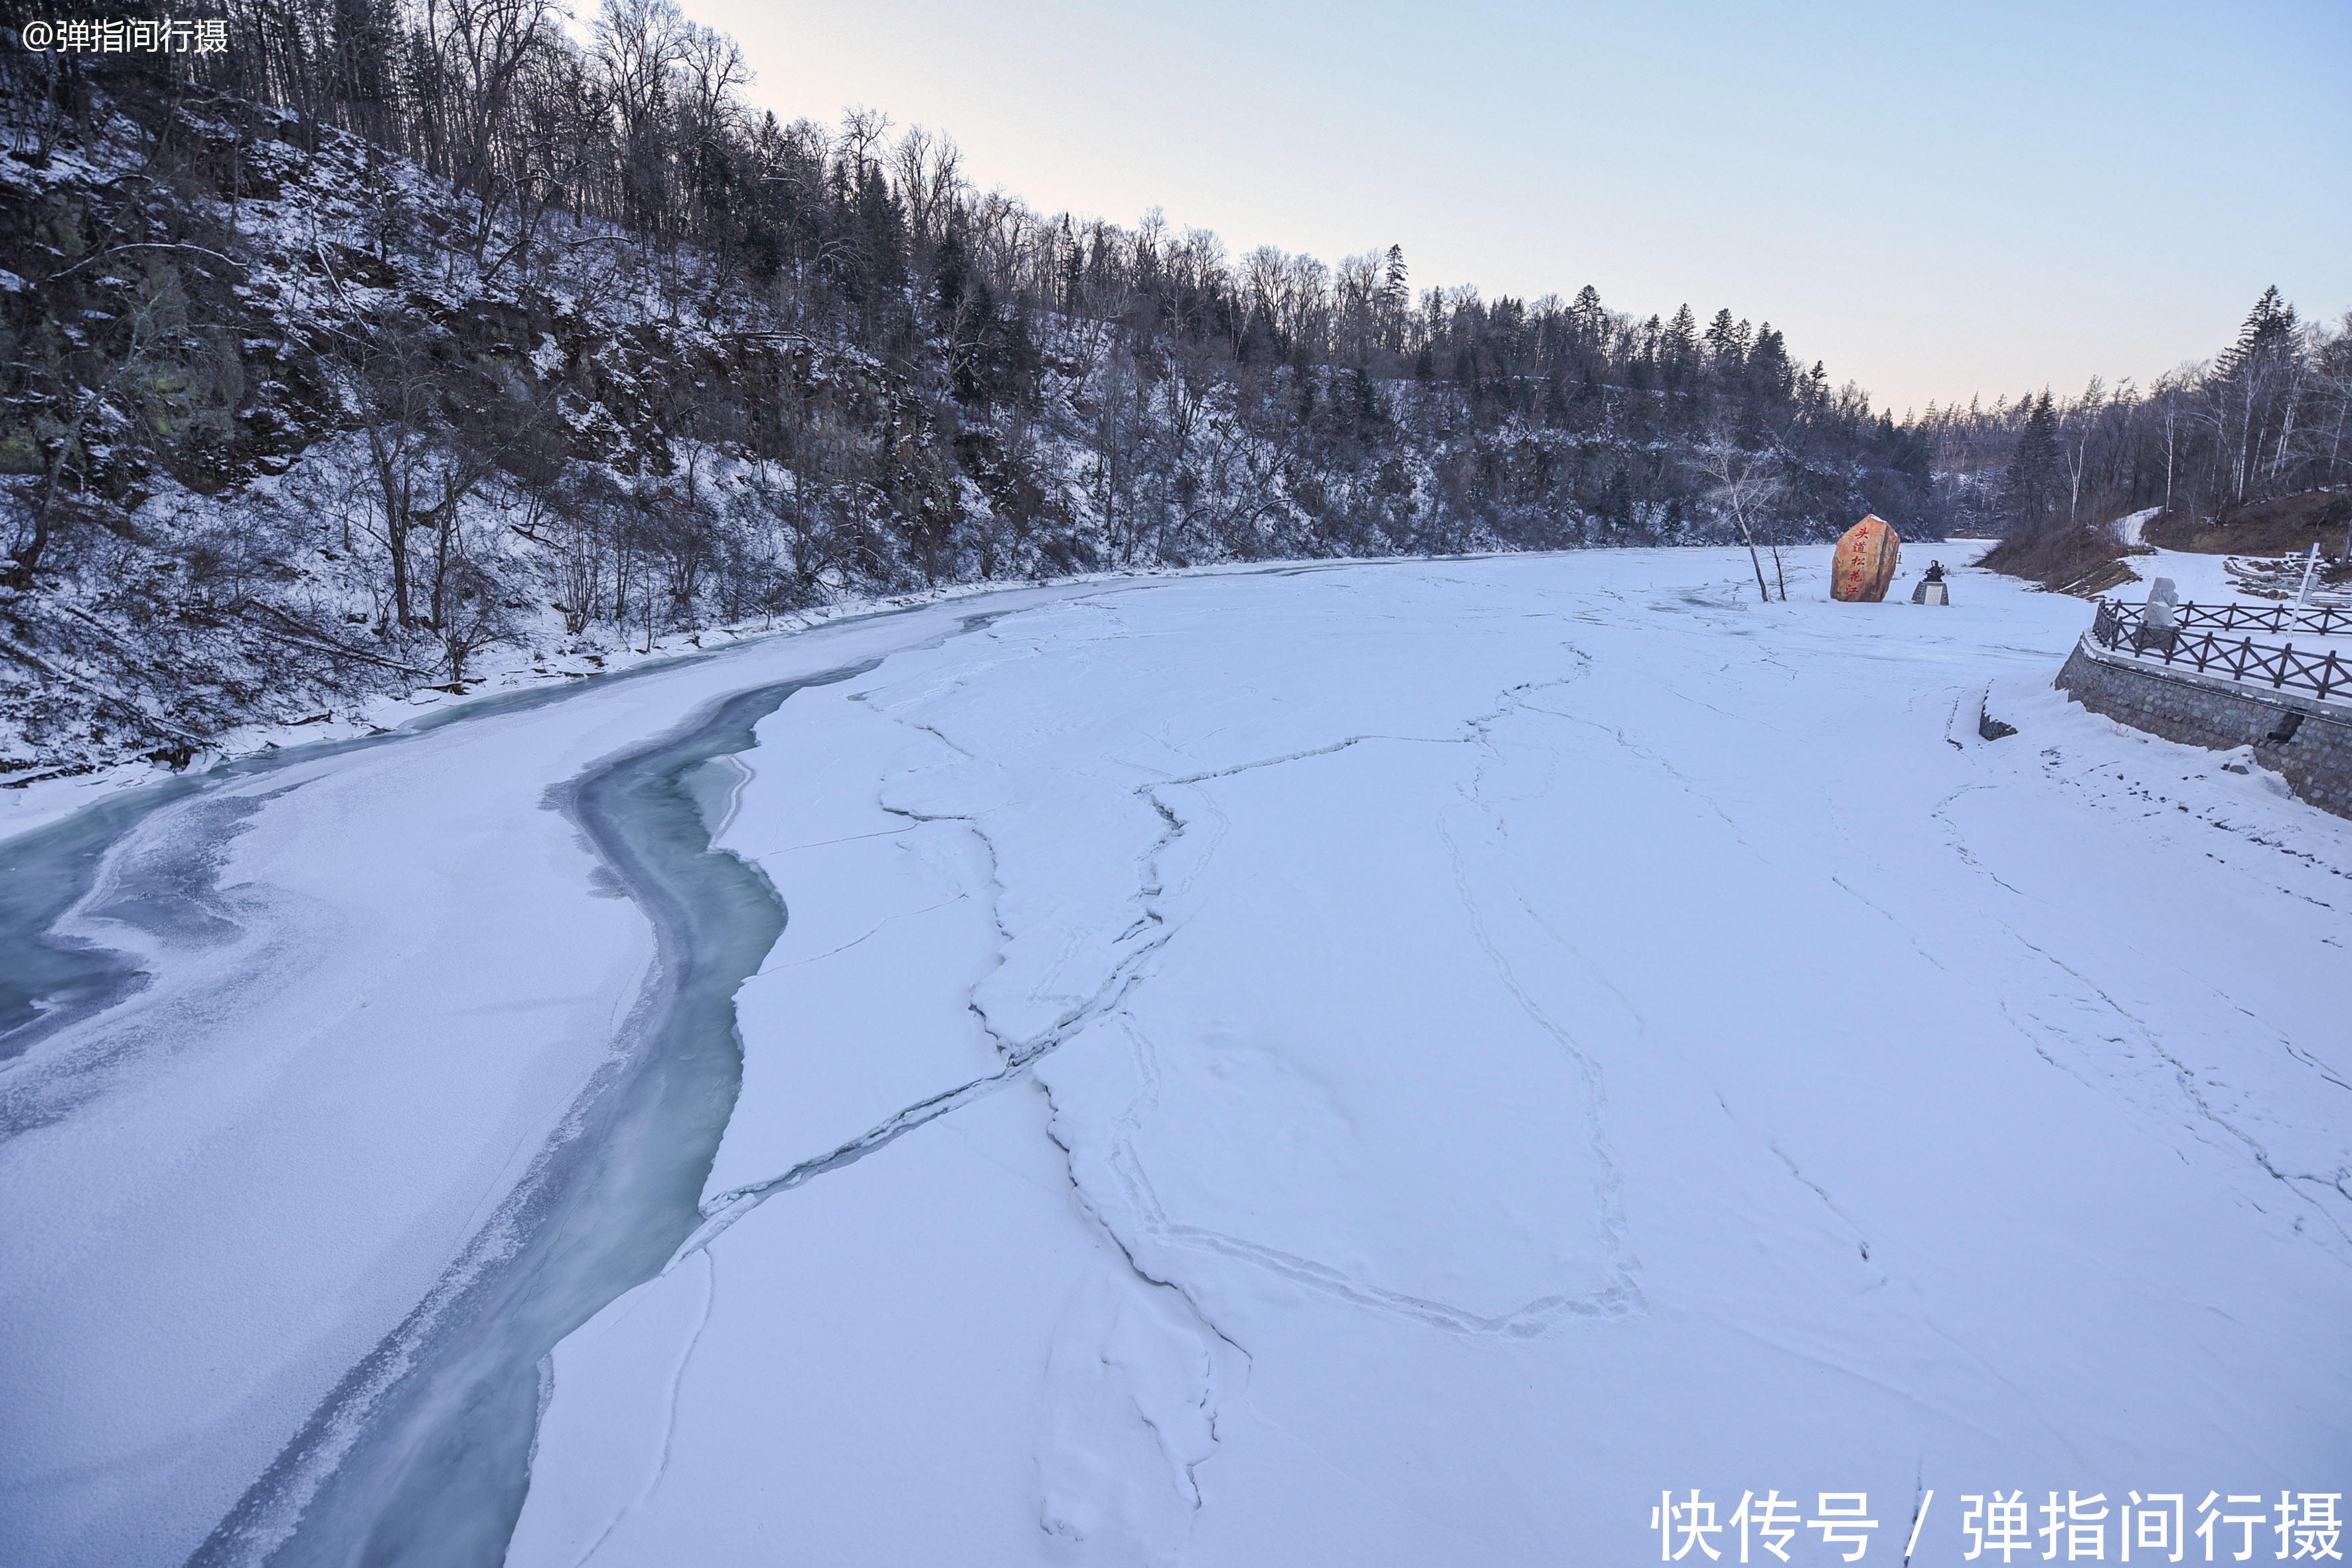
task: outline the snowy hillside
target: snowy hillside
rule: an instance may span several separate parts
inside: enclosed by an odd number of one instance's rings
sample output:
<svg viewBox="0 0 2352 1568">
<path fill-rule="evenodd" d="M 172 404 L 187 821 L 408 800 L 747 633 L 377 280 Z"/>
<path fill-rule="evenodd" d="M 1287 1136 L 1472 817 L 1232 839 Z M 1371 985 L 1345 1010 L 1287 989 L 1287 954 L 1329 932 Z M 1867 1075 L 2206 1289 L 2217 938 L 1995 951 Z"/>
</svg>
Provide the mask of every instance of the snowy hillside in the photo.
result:
<svg viewBox="0 0 2352 1568">
<path fill-rule="evenodd" d="M 436 6 L 382 5 L 373 22 L 415 28 L 397 91 L 350 102 L 348 74 L 299 87 L 324 56 L 212 60 L 212 86 L 108 58 L 0 53 L 0 786 L 142 757 L 184 765 L 241 724 L 293 722 L 551 658 L 594 659 L 711 626 L 941 585 L 1057 577 L 1107 568 L 1545 547 L 1724 542 L 1738 535 L 1719 492 L 1735 476 L 1761 489 L 1745 526 L 1777 540 L 1824 539 L 1874 509 L 1919 536 L 1938 525 L 1924 442 L 1799 360 L 1769 322 L 1620 314 L 1587 288 L 1569 301 L 1408 288 L 1401 253 L 1373 275 L 1266 247 L 1232 258 L 1213 236 L 1040 215 L 958 175 L 953 147 L 915 129 L 884 145 L 879 117 L 852 115 L 838 131 L 752 114 L 719 78 L 691 85 L 668 43 L 635 75 L 570 44 L 551 10 L 522 5 L 491 81 L 428 79 L 467 58 Z M 650 7 L 647 26 L 685 27 L 674 8 Z"/>
<path fill-rule="evenodd" d="M 2269 1558 L 2280 1493 L 2342 1493 L 2352 1457 L 2352 1034 L 2345 1006 L 2352 828 L 2205 754 L 2113 726 L 2050 689 L 2085 606 L 1963 568 L 1949 609 L 1827 604 L 1822 561 L 1792 559 L 1790 604 L 1743 598 L 1744 552 L 1664 550 L 1198 573 L 1005 594 L 835 625 L 165 792 L 0 845 L 66 935 L 131 953 L 150 982 L 89 979 L 82 1002 L 0 1035 L 0 1205 L 19 1219 L 0 1235 L 0 1560 L 31 1564 L 349 1562 L 577 1563 L 1624 1563 L 1692 1542 L 1741 1557 L 1740 1499 L 1791 1500 L 1790 1563 L 1961 1561 L 1968 1496 L 2079 1497 L 2071 1526 L 2118 1553 L 2125 1507 Z M 740 1093 L 723 1001 L 739 973 Z"/>
</svg>

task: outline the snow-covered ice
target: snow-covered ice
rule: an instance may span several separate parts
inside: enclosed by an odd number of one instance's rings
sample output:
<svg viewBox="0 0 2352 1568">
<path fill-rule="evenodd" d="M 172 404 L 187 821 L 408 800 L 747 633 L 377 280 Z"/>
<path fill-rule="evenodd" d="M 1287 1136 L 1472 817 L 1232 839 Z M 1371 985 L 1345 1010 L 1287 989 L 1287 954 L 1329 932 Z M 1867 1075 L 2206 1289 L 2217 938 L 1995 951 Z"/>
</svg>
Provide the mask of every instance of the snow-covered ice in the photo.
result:
<svg viewBox="0 0 2352 1568">
<path fill-rule="evenodd" d="M 571 1132 L 642 991 L 654 948 L 646 923 L 549 792 L 735 692 L 866 661 L 955 631 L 962 612 L 944 606 L 839 624 L 713 658 L 653 667 L 583 689 L 492 699 L 473 721 L 226 773 L 209 790 L 164 785 L 163 803 L 116 840 L 58 929 L 65 940 L 130 952 L 152 980 L 100 1015 L 22 1032 L 0 1064 L 0 1563 L 180 1563 L 368 1359 L 405 1361 L 419 1307 L 513 1251 L 509 1200 L 543 1151 Z"/>
<path fill-rule="evenodd" d="M 791 920 L 738 1001 L 743 1081 L 703 1194 L 708 1221 L 671 1264 L 558 1345 L 510 1564 L 1634 1563 L 1655 1553 L 1658 1496 L 1868 1493 L 1874 1561 L 1895 1561 L 1928 1489 L 1918 1561 L 1958 1561 L 1962 1492 L 2188 1493 L 2340 1492 L 2352 1457 L 2352 1017 L 2345 979 L 2352 830 L 2251 774 L 2088 714 L 2049 686 L 2089 607 L 1964 567 L 1948 608 L 1827 604 L 1822 562 L 1791 564 L 1791 604 L 1757 605 L 1743 552 L 1680 550 L 1218 572 L 1022 592 L 777 640 L 215 792 L 170 809 L 241 811 L 215 876 L 240 936 L 149 944 L 158 979 L 131 1002 L 176 1032 L 89 1058 L 89 1095 L 0 1147 L 5 1248 L 11 1531 L 30 1562 L 174 1562 L 238 1495 L 340 1374 L 426 1290 L 585 1081 L 646 970 L 649 939 L 541 792 L 728 692 L 877 660 L 863 675 L 796 691 L 700 782 L 718 842 L 765 872 Z M 121 854 L 182 831 L 160 814 Z M 1804 1531 L 1790 1561 L 1842 1557 Z"/>
<path fill-rule="evenodd" d="M 729 1223 L 561 1348 L 515 1564 L 752 1562 L 770 1550 L 845 1563 L 1634 1562 L 1660 1489 L 1698 1487 L 1728 1514 L 1743 1491 L 1865 1490 L 1893 1532 L 1938 1488 L 1922 1560 L 1957 1558 L 1958 1492 L 2330 1489 L 2351 1458 L 2344 909 L 2352 832 L 2247 779 L 2070 707 L 2048 684 L 2086 608 L 1963 572 L 1950 610 L 1801 603 L 1759 608 L 1724 555 L 1626 554 L 1185 580 L 1042 607 L 777 710 L 725 841 L 768 869 L 797 917 L 744 998 L 745 1084 L 709 1194 Z M 916 1106 L 1020 1060 L 1032 1064 L 859 1160 L 840 1159 Z M 1985 701 L 2021 734 L 1989 745 L 1975 726 Z"/>
</svg>

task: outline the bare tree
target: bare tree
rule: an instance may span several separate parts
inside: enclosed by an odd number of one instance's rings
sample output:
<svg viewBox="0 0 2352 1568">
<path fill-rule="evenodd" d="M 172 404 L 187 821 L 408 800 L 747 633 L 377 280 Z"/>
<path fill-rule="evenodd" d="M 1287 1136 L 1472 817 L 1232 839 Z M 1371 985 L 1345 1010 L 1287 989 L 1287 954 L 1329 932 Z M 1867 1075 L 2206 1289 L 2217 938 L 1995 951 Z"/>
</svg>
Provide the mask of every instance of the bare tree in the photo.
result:
<svg viewBox="0 0 2352 1568">
<path fill-rule="evenodd" d="M 531 433 L 545 410 L 520 378 L 497 385 L 468 386 L 469 419 L 451 420 L 444 405 L 459 389 L 434 353 L 436 330 L 413 317 L 364 320 L 359 331 L 338 334 L 343 387 L 357 405 L 378 528 L 370 530 L 387 553 L 393 616 L 404 629 L 424 623 L 438 627 L 446 619 L 452 576 L 467 561 L 460 509 L 499 468 L 504 458 Z M 426 554 L 420 563 L 413 536 L 420 529 L 431 531 Z M 426 595 L 426 613 L 418 616 L 418 588 Z"/>
<path fill-rule="evenodd" d="M 1772 595 L 1766 584 L 1752 523 L 1761 509 L 1785 491 L 1785 483 L 1777 474 L 1778 459 L 1769 452 L 1749 453 L 1742 450 L 1725 429 L 1718 426 L 1693 449 L 1689 461 L 1694 468 L 1712 482 L 1706 492 L 1707 499 L 1730 512 L 1742 539 L 1748 548 L 1761 598 L 1769 601 Z M 1780 577 L 1780 598 L 1786 602 L 1786 590 L 1776 547 L 1776 576 Z"/>
<path fill-rule="evenodd" d="M 939 239 L 947 220 L 958 204 L 957 198 L 963 183 L 959 169 L 961 152 L 951 138 L 932 135 L 919 124 L 906 131 L 891 155 L 895 186 L 908 214 L 909 233 L 919 255 L 928 255 Z"/>
<path fill-rule="evenodd" d="M 484 225 L 513 185 L 511 174 L 499 168 L 520 78 L 532 56 L 549 42 L 553 23 L 546 0 L 423 0 L 421 38 L 433 59 L 435 101 L 445 139 L 446 169 L 453 184 L 479 197 Z"/>
<path fill-rule="evenodd" d="M 671 0 L 607 0 L 595 27 L 595 52 L 616 121 L 624 221 L 649 234 L 663 234 L 669 226 L 667 148 L 658 131 L 671 109 L 677 85 L 674 79 L 686 58 L 693 30 Z"/>
<path fill-rule="evenodd" d="M 372 489 L 370 500 L 380 526 L 368 529 L 386 551 L 393 616 L 402 628 L 440 618 L 432 609 L 419 616 L 418 588 L 436 600 L 454 558 L 451 544 L 458 506 L 488 476 L 493 466 L 479 449 L 465 453 L 452 447 L 438 413 L 443 387 L 428 351 L 413 333 L 394 331 L 353 349 L 346 383 L 362 408 L 362 430 Z M 420 585 L 415 530 L 432 530 L 433 543 L 425 582 Z"/>
</svg>

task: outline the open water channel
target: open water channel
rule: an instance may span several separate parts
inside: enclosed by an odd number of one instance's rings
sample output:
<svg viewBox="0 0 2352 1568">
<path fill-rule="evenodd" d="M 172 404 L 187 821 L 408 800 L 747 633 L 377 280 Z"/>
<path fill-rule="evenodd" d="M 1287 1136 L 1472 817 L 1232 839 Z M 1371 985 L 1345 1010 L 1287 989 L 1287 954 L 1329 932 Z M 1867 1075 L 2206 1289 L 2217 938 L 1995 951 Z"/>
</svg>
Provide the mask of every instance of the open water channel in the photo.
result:
<svg viewBox="0 0 2352 1568">
<path fill-rule="evenodd" d="M 656 961 L 614 1050 L 520 1182 L 424 1300 L 336 1388 L 189 1559 L 190 1563 L 464 1568 L 499 1563 L 523 1500 L 547 1356 L 557 1342 L 619 1295 L 657 1272 L 701 1221 L 698 1200 L 740 1082 L 733 995 L 771 949 L 788 919 L 782 899 L 758 868 L 712 846 L 746 771 L 734 756 L 754 744 L 754 727 L 798 689 L 850 679 L 876 667 L 873 660 L 742 690 L 703 708 L 668 733 L 605 759 L 549 792 L 654 927 Z M 572 696 L 581 686 L 476 702 L 389 735 L 285 750 L 126 793 L 0 847 L 0 1066 L 65 1027 L 102 1014 L 149 983 L 133 958 L 53 929 L 89 896 L 108 855 L 150 814 L 226 782 Z M 159 932 L 218 920 L 213 881 L 228 840 L 259 803 L 248 797 L 193 816 L 203 830 L 112 885 L 106 909 L 81 910 Z M 57 1115 L 53 1087 L 37 1097 L 0 1090 L 0 1139 Z"/>
</svg>

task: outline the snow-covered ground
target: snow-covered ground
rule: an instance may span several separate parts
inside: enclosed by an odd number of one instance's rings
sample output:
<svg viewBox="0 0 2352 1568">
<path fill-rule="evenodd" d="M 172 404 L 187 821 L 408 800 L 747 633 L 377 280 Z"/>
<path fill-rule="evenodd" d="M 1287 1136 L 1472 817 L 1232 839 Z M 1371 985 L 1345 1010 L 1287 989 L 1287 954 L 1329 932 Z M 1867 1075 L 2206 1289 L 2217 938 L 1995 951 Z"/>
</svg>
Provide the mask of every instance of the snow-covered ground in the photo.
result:
<svg viewBox="0 0 2352 1568">
<path fill-rule="evenodd" d="M 2211 607 L 2241 605 L 2257 611 L 2296 607 L 2292 597 L 2283 602 L 2252 596 L 2226 573 L 2224 556 L 2158 549 L 2148 555 L 2132 557 L 2128 563 L 2139 580 L 2107 591 L 2106 596 L 2126 605 L 2144 603 L 2158 578 L 2170 579 L 2179 603 Z M 2285 645 L 2309 656 L 2335 651 L 2342 660 L 2352 660 L 2352 630 L 2324 636 L 2305 630 L 2264 631 L 2257 629 L 2213 634 L 2231 643 L 2242 637 L 2269 649 Z"/>
<path fill-rule="evenodd" d="M 206 1534 L 344 1373 L 436 1285 L 592 1076 L 646 968 L 646 926 L 542 793 L 735 690 L 879 662 L 784 700 L 704 796 L 719 843 L 765 871 L 791 921 L 739 1001 L 744 1073 L 690 1242 L 558 1347 L 510 1564 L 1636 1563 L 1660 1552 L 1659 1500 L 1796 1499 L 1801 1521 L 1864 1492 L 1871 1561 L 1899 1562 L 1927 1491 L 1916 1560 L 1959 1560 L 1963 1493 L 2101 1494 L 2106 1552 L 2128 1494 L 2260 1494 L 2341 1492 L 2352 1462 L 2351 826 L 2288 799 L 2268 775 L 2109 724 L 2049 688 L 2088 606 L 1963 568 L 1948 609 L 1825 603 L 1825 562 L 1792 563 L 1790 604 L 1757 605 L 1743 552 L 1674 551 L 1223 572 L 1040 590 L 827 627 L 196 794 L 146 820 L 103 876 L 206 842 L 221 927 L 140 932 L 94 896 L 75 929 L 143 954 L 155 983 L 5 1067 L 13 1136 L 0 1145 L 2 1559 L 37 1563 L 174 1563 Z M 1790 1563 L 1847 1557 L 1801 1523 Z M 1980 705 L 2020 732 L 1980 741 Z"/>
<path fill-rule="evenodd" d="M 2110 591 L 2108 596 L 2128 604 L 2144 601 L 2152 584 L 2159 577 L 2171 579 L 2179 601 L 2210 606 L 2242 602 L 2261 608 L 2273 607 L 2277 602 L 2252 598 L 2231 580 L 2225 570 L 2226 556 L 2158 549 L 2149 555 L 2132 557 L 2127 563 L 2141 581 L 2137 584 L 2126 584 Z"/>
<path fill-rule="evenodd" d="M 2171 579 L 2180 602 L 2220 606 L 2236 602 L 2269 608 L 2279 602 L 2254 598 L 2226 570 L 2227 556 L 2146 547 L 2145 526 L 2163 513 L 2161 506 L 2139 510 L 2117 520 L 2114 525 L 2118 542 L 2133 549 L 2147 548 L 2147 553 L 2133 556 L 2126 563 L 2137 579 L 2107 591 L 2106 596 L 2127 604 L 2143 602 L 2157 578 Z"/>
</svg>

